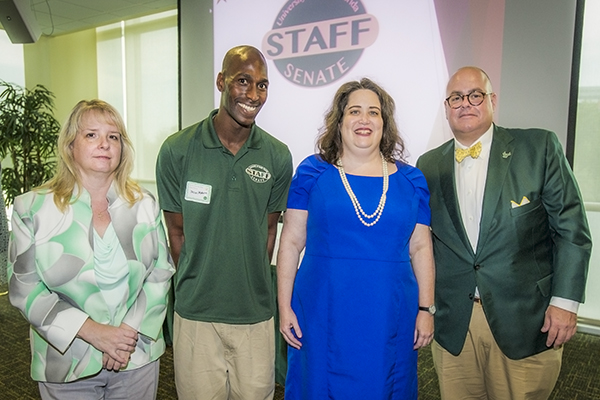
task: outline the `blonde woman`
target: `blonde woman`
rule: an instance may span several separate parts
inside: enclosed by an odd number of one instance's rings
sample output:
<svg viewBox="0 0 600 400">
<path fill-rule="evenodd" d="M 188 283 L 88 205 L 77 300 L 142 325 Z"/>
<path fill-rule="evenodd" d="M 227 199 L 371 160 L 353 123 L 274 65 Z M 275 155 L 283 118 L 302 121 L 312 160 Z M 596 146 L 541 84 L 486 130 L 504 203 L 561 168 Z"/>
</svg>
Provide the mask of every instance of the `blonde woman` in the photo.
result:
<svg viewBox="0 0 600 400">
<path fill-rule="evenodd" d="M 133 166 L 133 149 L 120 114 L 110 105 L 100 100 L 80 101 L 71 112 L 60 133 L 58 141 L 59 160 L 56 176 L 41 187 L 17 197 L 14 204 L 8 273 L 10 300 L 31 324 L 30 334 L 32 356 L 31 377 L 38 382 L 42 399 L 89 399 L 104 398 L 155 399 L 158 382 L 159 358 L 165 350 L 162 329 L 171 277 L 175 271 L 169 261 L 164 231 L 159 216 L 159 209 L 152 195 L 140 188 L 130 177 Z"/>
</svg>

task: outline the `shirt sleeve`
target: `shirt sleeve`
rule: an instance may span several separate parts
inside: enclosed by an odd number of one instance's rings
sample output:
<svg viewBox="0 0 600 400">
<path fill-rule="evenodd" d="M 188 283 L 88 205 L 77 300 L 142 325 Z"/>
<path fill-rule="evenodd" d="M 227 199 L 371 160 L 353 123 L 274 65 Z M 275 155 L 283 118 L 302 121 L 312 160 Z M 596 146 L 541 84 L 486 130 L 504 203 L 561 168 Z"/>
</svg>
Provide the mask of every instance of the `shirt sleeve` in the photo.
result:
<svg viewBox="0 0 600 400">
<path fill-rule="evenodd" d="M 563 152 L 561 144 L 553 132 L 547 131 L 546 138 L 545 179 L 542 195 L 542 201 L 547 214 L 554 244 L 552 295 L 579 302 L 584 300 L 585 286 L 592 245 L 591 236 L 583 202 L 576 180 Z"/>
<path fill-rule="evenodd" d="M 13 211 L 8 267 L 9 289 L 9 296 L 11 304 L 20 310 L 23 315 L 35 330 L 49 343 L 62 353 L 70 346 L 88 316 L 85 312 L 75 307 L 63 299 L 55 292 L 48 289 L 36 267 L 38 249 L 34 225 L 33 207 L 39 207 L 41 203 L 41 197 L 36 197 L 35 193 L 30 192 L 15 199 Z M 48 257 L 53 254 L 47 250 Z"/>
<path fill-rule="evenodd" d="M 320 160 L 317 156 L 313 155 L 303 160 L 298 167 L 292 179 L 292 182 L 290 188 L 287 207 L 293 209 L 307 210 L 308 208 L 309 196 L 310 192 L 316 181 L 321 174 L 328 166 L 327 162 Z"/>
<path fill-rule="evenodd" d="M 162 209 L 170 212 L 181 213 L 182 209 L 180 195 L 180 188 L 181 184 L 180 179 L 182 166 L 177 164 L 177 157 L 173 154 L 173 150 L 171 145 L 171 141 L 168 138 L 161 147 L 158 156 L 156 166 L 156 175 L 157 191 L 160 207 Z"/>
<path fill-rule="evenodd" d="M 293 171 L 292 158 L 291 154 L 286 145 L 285 147 L 285 151 L 282 151 L 279 160 L 276 171 L 274 171 L 274 176 L 275 182 L 272 190 L 268 208 L 269 213 L 285 211 L 287 198 Z"/>
<path fill-rule="evenodd" d="M 554 306 L 573 313 L 577 315 L 578 311 L 580 303 L 576 301 L 559 297 L 553 296 L 552 297 L 550 301 L 550 305 Z"/>
<path fill-rule="evenodd" d="M 430 226 L 431 222 L 431 212 L 429 203 L 430 199 L 430 192 L 429 192 L 426 180 L 422 172 L 418 169 L 407 165 L 407 171 L 406 176 L 412 183 L 415 190 L 415 195 L 417 199 L 418 205 L 417 223 Z"/>
</svg>

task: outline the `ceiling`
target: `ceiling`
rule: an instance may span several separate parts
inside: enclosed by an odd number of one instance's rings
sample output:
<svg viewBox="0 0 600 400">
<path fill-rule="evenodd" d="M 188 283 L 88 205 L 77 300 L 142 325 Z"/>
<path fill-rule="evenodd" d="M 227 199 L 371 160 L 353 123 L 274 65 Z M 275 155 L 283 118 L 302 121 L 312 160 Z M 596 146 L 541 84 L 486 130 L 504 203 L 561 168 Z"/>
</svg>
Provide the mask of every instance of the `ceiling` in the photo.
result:
<svg viewBox="0 0 600 400">
<path fill-rule="evenodd" d="M 177 0 L 29 0 L 32 10 L 43 35 L 52 36 L 75 32 L 129 19 L 177 8 Z"/>
</svg>

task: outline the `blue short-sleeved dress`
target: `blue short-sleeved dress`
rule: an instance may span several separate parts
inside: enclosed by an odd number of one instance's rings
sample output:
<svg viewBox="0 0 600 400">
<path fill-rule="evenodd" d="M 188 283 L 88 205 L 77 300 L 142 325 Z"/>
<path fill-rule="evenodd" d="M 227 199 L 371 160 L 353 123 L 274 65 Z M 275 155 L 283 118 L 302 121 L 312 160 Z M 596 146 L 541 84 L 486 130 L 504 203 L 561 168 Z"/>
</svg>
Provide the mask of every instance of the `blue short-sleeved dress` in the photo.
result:
<svg viewBox="0 0 600 400">
<path fill-rule="evenodd" d="M 398 171 L 390 175 L 386 204 L 380 220 L 373 227 L 366 227 L 359 221 L 336 167 L 313 155 L 305 159 L 298 167 L 292 182 L 288 199 L 288 208 L 308 210 L 306 250 L 294 284 L 292 305 L 303 333 L 301 350 L 288 347 L 288 371 L 286 381 L 285 400 L 304 399 L 417 399 L 417 352 L 413 350 L 414 330 L 418 306 L 418 288 L 409 257 L 409 239 L 417 223 L 430 225 L 429 194 L 425 179 L 419 170 L 409 165 L 397 162 Z M 369 214 L 375 211 L 382 192 L 383 178 L 347 175 L 349 182 L 363 209 Z"/>
</svg>

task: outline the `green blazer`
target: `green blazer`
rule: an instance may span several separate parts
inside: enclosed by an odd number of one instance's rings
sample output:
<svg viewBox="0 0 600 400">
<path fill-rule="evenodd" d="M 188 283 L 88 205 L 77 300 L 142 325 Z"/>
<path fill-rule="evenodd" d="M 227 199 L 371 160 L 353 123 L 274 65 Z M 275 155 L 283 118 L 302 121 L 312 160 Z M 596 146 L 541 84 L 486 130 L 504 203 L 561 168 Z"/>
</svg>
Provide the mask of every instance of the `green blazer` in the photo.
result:
<svg viewBox="0 0 600 400">
<path fill-rule="evenodd" d="M 591 250 L 591 238 L 582 199 L 576 181 L 563 153 L 561 145 L 553 132 L 537 129 L 508 129 L 495 126 L 485 189 L 477 250 L 473 252 L 463 225 L 455 187 L 454 164 L 454 139 L 418 158 L 417 167 L 425 174 L 431 194 L 432 229 L 436 270 L 436 291 L 435 340 L 453 355 L 458 355 L 462 350 L 471 316 L 475 288 L 478 287 L 487 320 L 497 343 L 506 356 L 512 359 L 520 359 L 546 350 L 546 334 L 541 333 L 545 311 L 553 295 L 583 303 L 586 277 Z M 524 195 L 529 200 L 528 204 L 513 208 L 510 201 L 520 203 Z"/>
</svg>

